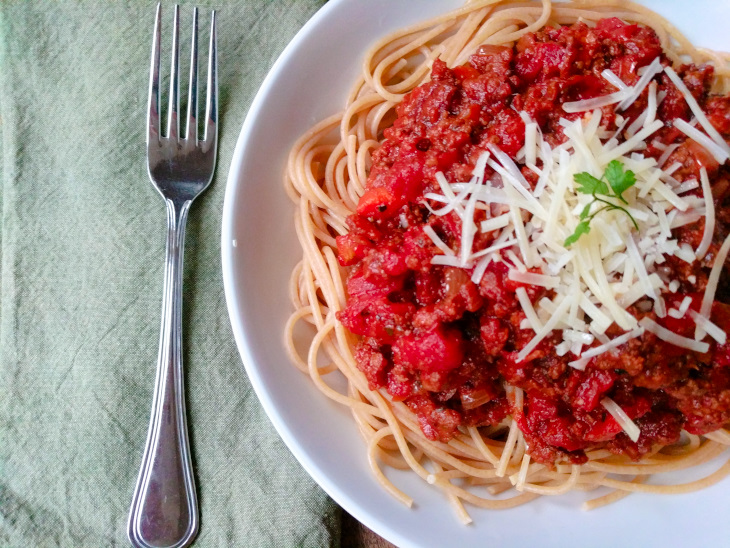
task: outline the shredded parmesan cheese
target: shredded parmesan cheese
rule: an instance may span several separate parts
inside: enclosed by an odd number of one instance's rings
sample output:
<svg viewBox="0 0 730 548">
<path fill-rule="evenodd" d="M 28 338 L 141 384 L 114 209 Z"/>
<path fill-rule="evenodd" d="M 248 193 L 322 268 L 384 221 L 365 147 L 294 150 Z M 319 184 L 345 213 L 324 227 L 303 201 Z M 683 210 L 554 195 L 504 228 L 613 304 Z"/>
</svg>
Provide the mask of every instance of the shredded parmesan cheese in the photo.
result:
<svg viewBox="0 0 730 548">
<path fill-rule="evenodd" d="M 701 329 L 708 334 L 720 344 L 725 344 L 727 339 L 727 334 L 718 326 L 702 315 L 692 310 L 688 310 L 691 317 Z"/>
<path fill-rule="evenodd" d="M 555 288 L 561 283 L 560 277 L 543 275 L 530 272 L 521 272 L 518 270 L 512 269 L 508 271 L 508 278 L 511 280 L 526 284 L 539 286 L 547 288 Z"/>
<path fill-rule="evenodd" d="M 602 354 L 610 350 L 613 350 L 626 343 L 630 340 L 641 336 L 644 332 L 644 327 L 639 327 L 635 329 L 611 340 L 601 345 L 592 348 L 582 354 L 580 359 L 568 363 L 570 366 L 580 370 L 584 369 L 590 359 L 594 357 Z"/>
<path fill-rule="evenodd" d="M 681 93 L 699 123 L 713 141 L 722 152 L 720 156 L 715 158 L 720 164 L 724 163 L 730 156 L 730 147 L 709 121 L 687 87 L 681 79 L 671 67 L 665 67 L 664 71 L 677 88 Z"/>
<path fill-rule="evenodd" d="M 674 126 L 690 138 L 702 146 L 721 164 L 725 162 L 728 158 L 728 156 L 724 149 L 715 141 L 703 133 L 698 128 L 694 127 L 684 120 L 678 118 L 672 122 Z"/>
<path fill-rule="evenodd" d="M 715 223 L 715 218 L 714 203 L 712 191 L 706 169 L 703 165 L 700 170 L 700 175 L 705 203 L 705 224 L 703 237 L 699 246 L 696 252 L 697 259 L 702 259 L 707 252 L 712 241 L 712 237 L 714 233 Z"/>
<path fill-rule="evenodd" d="M 656 74 L 662 71 L 662 67 L 659 56 L 653 60 L 651 64 L 647 66 L 636 85 L 632 88 L 630 88 L 630 93 L 618 105 L 616 109 L 618 111 L 623 111 L 633 104 Z"/>
<path fill-rule="evenodd" d="M 633 442 L 637 442 L 641 433 L 639 427 L 633 422 L 622 408 L 614 401 L 607 397 L 601 400 L 601 404 L 613 417 Z"/>
<path fill-rule="evenodd" d="M 631 89 L 625 88 L 608 95 L 598 97 L 563 103 L 563 110 L 568 113 L 573 113 L 587 111 L 621 102 L 631 96 Z"/>
<path fill-rule="evenodd" d="M 423 230 L 429 237 L 437 248 L 442 251 L 445 255 L 450 256 L 454 255 L 453 251 L 443 242 L 430 225 L 426 225 Z"/>
<path fill-rule="evenodd" d="M 647 330 L 655 335 L 660 339 L 673 345 L 691 350 L 700 353 L 705 353 L 709 351 L 709 344 L 705 342 L 701 342 L 681 336 L 668 329 L 661 326 L 649 317 L 645 317 L 640 320 L 639 324 Z"/>
<path fill-rule="evenodd" d="M 728 235 L 722 245 L 715 258 L 707 283 L 700 308 L 699 314 L 709 321 L 710 319 L 711 308 L 718 285 L 719 279 L 730 251 L 730 235 Z M 695 339 L 700 340 L 704 337 L 703 329 L 698 323 L 695 333 Z"/>
</svg>

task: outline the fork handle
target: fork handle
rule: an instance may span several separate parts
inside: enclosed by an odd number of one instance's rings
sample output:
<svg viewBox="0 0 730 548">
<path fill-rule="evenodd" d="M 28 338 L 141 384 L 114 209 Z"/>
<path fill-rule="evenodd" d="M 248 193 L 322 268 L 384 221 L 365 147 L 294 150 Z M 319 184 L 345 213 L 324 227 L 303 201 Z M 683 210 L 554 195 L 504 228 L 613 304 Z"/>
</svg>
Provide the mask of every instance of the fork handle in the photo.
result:
<svg viewBox="0 0 730 548">
<path fill-rule="evenodd" d="M 160 346 L 150 422 L 145 449 L 130 511 L 128 533 L 131 543 L 138 548 L 180 548 L 190 545 L 198 530 L 198 506 L 188 439 L 182 364 L 182 274 L 185 228 L 191 200 L 181 202 L 165 199 L 168 219 Z"/>
</svg>

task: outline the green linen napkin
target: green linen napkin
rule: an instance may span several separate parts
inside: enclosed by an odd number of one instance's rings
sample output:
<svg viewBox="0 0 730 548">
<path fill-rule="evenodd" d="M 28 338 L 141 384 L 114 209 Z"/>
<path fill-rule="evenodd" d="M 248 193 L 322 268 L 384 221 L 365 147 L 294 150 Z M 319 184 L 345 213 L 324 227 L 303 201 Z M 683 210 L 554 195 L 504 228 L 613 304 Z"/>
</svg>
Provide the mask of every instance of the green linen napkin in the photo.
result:
<svg viewBox="0 0 730 548">
<path fill-rule="evenodd" d="M 144 144 L 149 58 L 155 4 L 151 1 L 45 0 L 3 0 L 0 4 L 0 140 L 2 163 L 0 250 L 0 547 L 94 547 L 127 545 L 126 520 L 148 426 L 158 342 L 163 265 L 165 215 L 162 201 L 147 179 Z M 226 177 L 237 137 L 253 95 L 283 47 L 325 0 L 200 0 L 201 34 L 208 24 L 210 9 L 217 9 L 219 27 L 220 133 L 218 168 L 212 185 L 193 206 L 188 224 L 184 281 L 184 353 L 190 433 L 201 511 L 201 527 L 195 546 L 338 546 L 340 511 L 311 480 L 286 449 L 263 412 L 242 369 L 225 308 L 220 262 L 220 224 Z M 193 2 L 181 2 L 181 43 L 188 43 Z M 170 39 L 172 3 L 163 4 L 163 35 Z M 201 61 L 207 57 L 207 42 L 201 42 Z"/>
</svg>

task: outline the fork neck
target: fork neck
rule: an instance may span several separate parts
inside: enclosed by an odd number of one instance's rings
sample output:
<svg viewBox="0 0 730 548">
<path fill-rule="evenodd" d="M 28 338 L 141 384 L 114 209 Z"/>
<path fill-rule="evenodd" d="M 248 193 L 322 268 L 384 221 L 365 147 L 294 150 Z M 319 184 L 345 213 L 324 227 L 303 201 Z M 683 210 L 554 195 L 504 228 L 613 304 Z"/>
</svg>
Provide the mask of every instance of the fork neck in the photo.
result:
<svg viewBox="0 0 730 548">
<path fill-rule="evenodd" d="M 181 273 L 183 262 L 183 256 L 185 232 L 189 210 L 192 200 L 174 199 L 166 198 L 165 201 L 167 216 L 167 241 L 166 268 L 169 269 L 168 276 L 175 273 L 181 277 Z M 174 283 L 174 279 L 169 281 Z"/>
</svg>

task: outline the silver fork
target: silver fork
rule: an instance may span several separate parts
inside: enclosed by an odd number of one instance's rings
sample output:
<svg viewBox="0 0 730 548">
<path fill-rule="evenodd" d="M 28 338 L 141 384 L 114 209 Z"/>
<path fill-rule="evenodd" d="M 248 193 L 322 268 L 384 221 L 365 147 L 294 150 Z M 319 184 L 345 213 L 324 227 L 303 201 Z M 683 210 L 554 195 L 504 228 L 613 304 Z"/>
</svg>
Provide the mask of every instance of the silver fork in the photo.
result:
<svg viewBox="0 0 730 548">
<path fill-rule="evenodd" d="M 175 6 L 174 14 L 171 73 L 167 133 L 163 136 L 160 129 L 160 57 L 161 9 L 158 3 L 153 38 L 147 124 L 147 153 L 149 178 L 165 201 L 168 222 L 165 265 L 161 331 L 156 377 L 148 435 L 130 511 L 127 534 L 135 547 L 184 547 L 191 543 L 198 531 L 198 506 L 188 440 L 182 365 L 181 332 L 183 250 L 186 222 L 191 203 L 211 183 L 216 163 L 218 106 L 217 99 L 217 60 L 215 11 L 211 16 L 205 130 L 203 140 L 198 140 L 197 61 L 197 38 L 198 12 L 194 9 L 186 135 L 181 138 L 179 119 L 179 9 Z"/>
</svg>

